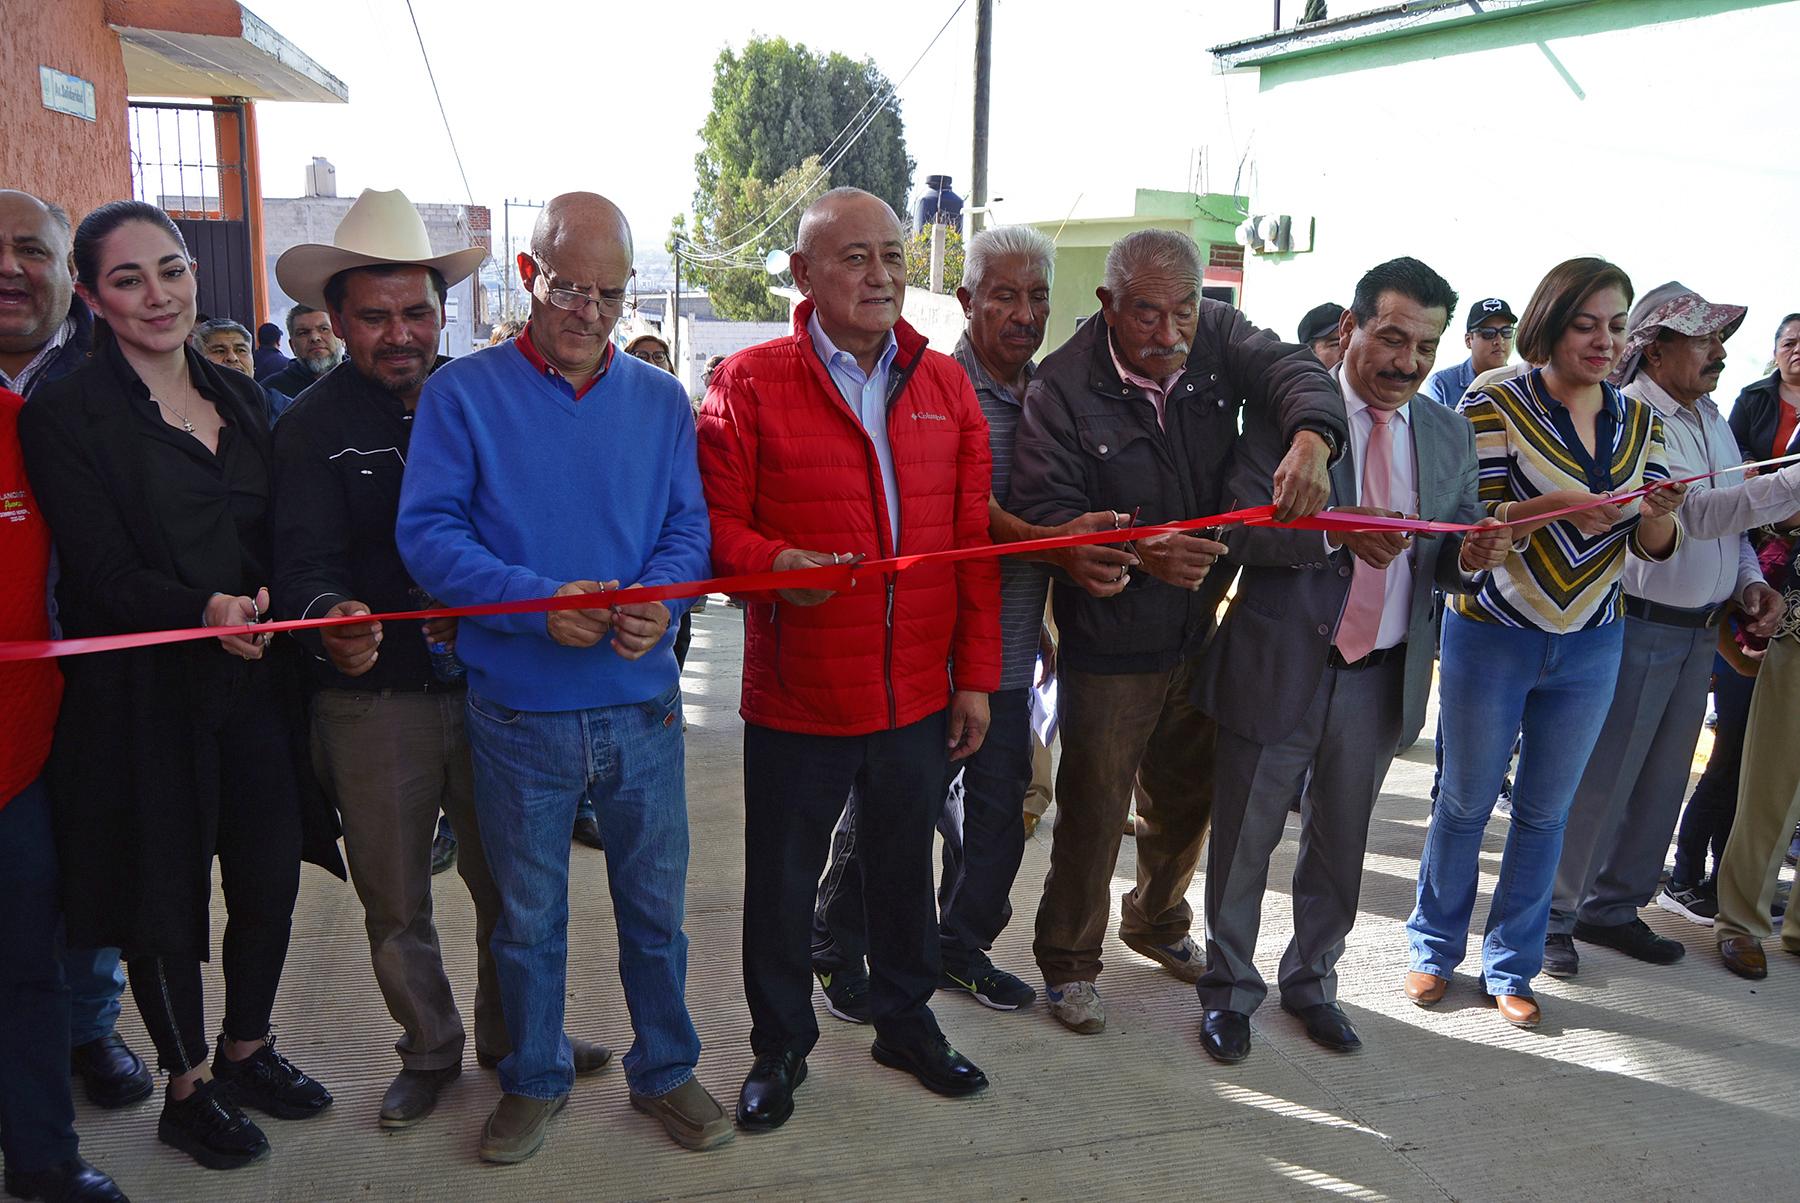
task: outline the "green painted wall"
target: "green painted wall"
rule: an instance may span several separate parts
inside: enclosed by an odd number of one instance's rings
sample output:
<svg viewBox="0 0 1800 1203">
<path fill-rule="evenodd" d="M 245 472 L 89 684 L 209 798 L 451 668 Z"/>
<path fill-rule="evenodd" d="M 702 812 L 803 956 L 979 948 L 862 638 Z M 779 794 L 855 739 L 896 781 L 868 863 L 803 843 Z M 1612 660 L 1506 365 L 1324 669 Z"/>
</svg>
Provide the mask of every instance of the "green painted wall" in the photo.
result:
<svg viewBox="0 0 1800 1203">
<path fill-rule="evenodd" d="M 1200 194 L 1139 188 L 1135 195 L 1133 215 L 1117 217 L 1027 222 L 1052 237 L 1057 246 L 1056 268 L 1052 286 L 1051 316 L 1041 357 L 1062 344 L 1073 332 L 1079 318 L 1095 313 L 1099 307 L 1095 292 L 1103 278 L 1105 254 L 1114 242 L 1130 233 L 1147 228 L 1176 229 L 1188 234 L 1206 251 L 1211 244 L 1235 245 L 1235 225 L 1246 211 L 1244 198 L 1223 194 Z"/>
<path fill-rule="evenodd" d="M 1268 91 L 1286 84 L 1456 55 L 1535 44 L 1543 48 L 1550 41 L 1700 18 L 1726 12 L 1793 2 L 1789 0 L 1541 0 L 1541 4 L 1476 15 L 1415 29 L 1377 30 L 1365 38 L 1323 46 L 1302 48 L 1255 63 L 1260 71 L 1260 90 Z M 1565 81 L 1579 93 L 1579 86 L 1564 73 Z"/>
</svg>

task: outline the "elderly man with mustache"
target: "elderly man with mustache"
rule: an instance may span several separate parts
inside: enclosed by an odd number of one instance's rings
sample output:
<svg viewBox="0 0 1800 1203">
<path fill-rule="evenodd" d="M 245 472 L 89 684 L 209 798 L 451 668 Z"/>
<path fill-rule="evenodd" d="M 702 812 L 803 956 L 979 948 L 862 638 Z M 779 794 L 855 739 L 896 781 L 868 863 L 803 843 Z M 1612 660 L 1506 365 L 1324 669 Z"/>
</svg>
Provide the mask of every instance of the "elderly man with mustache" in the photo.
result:
<svg viewBox="0 0 1800 1203">
<path fill-rule="evenodd" d="M 1681 509 L 1682 542 L 1666 560 L 1629 559 L 1624 577 L 1626 625 L 1621 665 L 1610 711 L 1575 795 L 1563 842 L 1545 948 L 1544 973 L 1572 977 L 1580 966 L 1573 940 L 1602 945 L 1650 963 L 1671 964 L 1684 956 L 1684 944 L 1655 934 L 1636 913 L 1653 899 L 1687 783 L 1706 705 L 1717 625 L 1727 605 L 1740 608 L 1746 629 L 1767 636 L 1781 617 L 1780 597 L 1765 581 L 1744 531 L 1800 511 L 1800 466 L 1747 480 L 1728 475 L 1695 484 Z M 1670 474 L 1675 479 L 1730 468 L 1740 462 L 1736 440 L 1710 396 L 1725 366 L 1725 342 L 1743 322 L 1745 307 L 1709 303 L 1691 289 L 1672 281 L 1641 297 L 1630 315 L 1628 348 L 1617 375 L 1625 393 L 1653 406 L 1662 419 Z"/>
<path fill-rule="evenodd" d="M 1124 896 L 1120 938 L 1185 982 L 1197 981 L 1205 959 L 1189 934 L 1193 912 L 1185 900 L 1211 810 L 1213 723 L 1191 701 L 1200 651 L 1231 573 L 1210 571 L 1226 546 L 1197 534 L 1175 533 L 1143 539 L 1113 572 L 1057 570 L 1052 600 L 1060 633 L 1059 682 L 1063 756 L 1055 790 L 1059 804 L 1051 866 L 1037 920 L 1034 952 L 1046 983 L 1048 1010 L 1065 1026 L 1082 1034 L 1103 1031 L 1106 1016 L 1096 989 L 1110 884 L 1135 779 L 1142 789 L 1137 821 L 1137 887 Z M 1274 471 L 1271 494 L 1279 516 L 1290 518 L 1318 511 L 1329 495 L 1328 467 L 1347 438 L 1343 399 L 1324 367 L 1309 350 L 1253 327 L 1236 308 L 1201 296 L 1202 259 L 1195 242 L 1181 233 L 1152 229 L 1129 234 L 1110 248 L 1098 297 L 1103 311 L 1044 361 L 1030 386 L 1018 434 L 1010 506 L 1026 522 L 1055 525 L 1101 509 L 1150 525 L 1219 511 L 1242 410 L 1274 425 L 1286 454 Z"/>
</svg>

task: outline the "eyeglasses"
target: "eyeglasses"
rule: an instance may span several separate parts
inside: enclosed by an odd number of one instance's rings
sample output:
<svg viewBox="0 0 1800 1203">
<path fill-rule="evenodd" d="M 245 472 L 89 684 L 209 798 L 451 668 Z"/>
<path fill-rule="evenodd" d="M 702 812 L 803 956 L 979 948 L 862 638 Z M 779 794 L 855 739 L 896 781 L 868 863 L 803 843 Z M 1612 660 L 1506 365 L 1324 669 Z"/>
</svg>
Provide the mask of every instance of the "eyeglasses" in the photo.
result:
<svg viewBox="0 0 1800 1203">
<path fill-rule="evenodd" d="M 1479 327 L 1469 332 L 1487 341 L 1502 339 L 1510 342 L 1515 338 L 1516 328 L 1512 326 L 1498 327 Z"/>
<path fill-rule="evenodd" d="M 537 269 L 532 285 L 534 292 L 538 280 L 543 280 L 545 285 L 545 300 L 555 307 L 570 311 L 580 311 L 590 304 L 594 304 L 601 315 L 615 317 L 621 314 L 627 300 L 622 288 L 614 294 L 603 292 L 597 296 L 585 291 L 566 287 L 553 287 L 549 285 L 550 271 L 535 255 L 530 258 Z"/>
</svg>

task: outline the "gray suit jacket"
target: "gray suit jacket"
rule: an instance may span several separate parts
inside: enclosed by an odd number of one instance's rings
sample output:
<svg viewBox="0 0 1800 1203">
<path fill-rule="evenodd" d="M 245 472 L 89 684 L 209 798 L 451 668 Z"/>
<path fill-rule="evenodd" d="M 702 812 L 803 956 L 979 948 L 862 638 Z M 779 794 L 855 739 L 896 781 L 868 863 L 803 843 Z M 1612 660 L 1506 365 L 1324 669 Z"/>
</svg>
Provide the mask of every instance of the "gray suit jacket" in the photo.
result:
<svg viewBox="0 0 1800 1203">
<path fill-rule="evenodd" d="M 1282 741 L 1297 727 L 1318 687 L 1350 588 L 1354 558 L 1346 548 L 1328 553 L 1321 532 L 1240 526 L 1226 531 L 1223 540 L 1243 569 L 1231 607 L 1204 657 L 1194 701 L 1224 728 L 1264 746 Z M 1421 517 L 1434 520 L 1476 522 L 1485 514 L 1478 499 L 1478 467 L 1472 426 L 1461 414 L 1419 394 L 1409 408 Z M 1410 621 L 1405 646 L 1403 730 L 1416 736 L 1423 724 L 1435 650 L 1433 587 L 1460 592 L 1471 587 L 1458 569 L 1461 535 L 1415 539 Z M 1271 478 L 1285 450 L 1278 429 L 1246 410 L 1246 429 L 1238 444 L 1229 487 L 1232 508 L 1268 504 L 1271 499 Z M 1332 505 L 1353 505 L 1358 466 L 1347 453 L 1332 468 Z"/>
</svg>

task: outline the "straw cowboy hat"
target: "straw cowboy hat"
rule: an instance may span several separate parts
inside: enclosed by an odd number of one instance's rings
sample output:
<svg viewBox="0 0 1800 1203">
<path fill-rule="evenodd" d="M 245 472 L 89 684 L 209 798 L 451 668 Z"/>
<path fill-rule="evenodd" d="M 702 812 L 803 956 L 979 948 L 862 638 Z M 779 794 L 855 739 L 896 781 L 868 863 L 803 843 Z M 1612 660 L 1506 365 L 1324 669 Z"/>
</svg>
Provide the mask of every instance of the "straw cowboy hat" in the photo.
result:
<svg viewBox="0 0 1800 1203">
<path fill-rule="evenodd" d="M 489 252 L 480 246 L 434 256 L 425 226 L 415 206 L 400 190 L 364 190 L 337 226 L 332 244 L 298 244 L 283 252 L 276 263 L 276 276 L 282 290 L 301 304 L 317 309 L 327 308 L 323 290 L 331 277 L 350 268 L 392 265 L 414 265 L 437 269 L 449 287 L 474 274 Z"/>
</svg>

